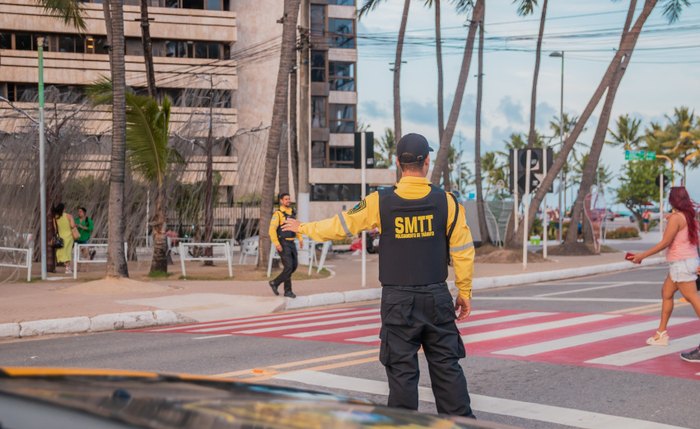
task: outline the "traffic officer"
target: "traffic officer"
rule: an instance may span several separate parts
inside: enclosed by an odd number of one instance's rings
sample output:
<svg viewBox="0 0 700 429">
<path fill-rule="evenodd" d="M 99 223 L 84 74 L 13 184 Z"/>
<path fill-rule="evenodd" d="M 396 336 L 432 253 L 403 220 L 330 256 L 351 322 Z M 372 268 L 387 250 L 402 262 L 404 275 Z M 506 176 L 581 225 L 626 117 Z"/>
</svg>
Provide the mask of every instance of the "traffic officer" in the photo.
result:
<svg viewBox="0 0 700 429">
<path fill-rule="evenodd" d="M 279 209 L 274 212 L 270 223 L 269 232 L 271 240 L 280 256 L 284 269 L 275 279 L 270 281 L 269 284 L 274 294 L 279 295 L 278 286 L 284 282 L 284 297 L 297 298 L 292 289 L 292 275 L 296 270 L 298 266 L 298 256 L 295 241 L 296 236 L 299 240 L 299 246 L 303 245 L 302 235 L 289 231 L 283 231 L 281 227 L 285 220 L 297 217 L 295 211 L 291 206 L 291 199 L 289 193 L 279 193 Z"/>
<path fill-rule="evenodd" d="M 288 219 L 282 229 L 291 232 L 300 232 L 318 241 L 322 241 L 352 237 L 358 232 L 376 227 L 380 228 L 379 259 L 379 279 L 382 285 L 381 315 L 382 319 L 380 361 L 385 367 L 389 385 L 388 406 L 414 410 L 418 408 L 419 367 L 417 353 L 422 346 L 429 365 L 432 388 L 439 413 L 473 417 L 466 380 L 458 359 L 465 357 L 465 349 L 455 321 L 467 319 L 471 310 L 471 291 L 474 255 L 473 241 L 466 221 L 464 209 L 452 195 L 430 184 L 426 177 L 430 166 L 429 154 L 432 150 L 424 136 L 409 134 L 402 137 L 397 146 L 397 167 L 401 169 L 402 177 L 395 187 L 372 193 L 350 210 L 321 221 L 301 224 L 296 219 Z M 454 269 L 458 294 L 454 305 L 446 283 L 450 256 Z"/>
</svg>

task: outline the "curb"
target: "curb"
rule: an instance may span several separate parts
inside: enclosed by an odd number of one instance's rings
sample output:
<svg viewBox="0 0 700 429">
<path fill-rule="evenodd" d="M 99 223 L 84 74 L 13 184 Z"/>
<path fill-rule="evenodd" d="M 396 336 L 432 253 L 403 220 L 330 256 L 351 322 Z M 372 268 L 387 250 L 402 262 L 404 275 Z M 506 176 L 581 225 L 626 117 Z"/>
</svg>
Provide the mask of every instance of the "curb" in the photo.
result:
<svg viewBox="0 0 700 429">
<path fill-rule="evenodd" d="M 18 338 L 54 334 L 68 334 L 142 328 L 151 326 L 170 325 L 181 323 L 192 322 L 192 320 L 170 310 L 156 310 L 148 311 L 105 314 L 91 317 L 73 317 L 0 324 L 0 338 Z"/>
<path fill-rule="evenodd" d="M 89 317 L 73 317 L 0 324 L 0 338 L 19 338 L 42 335 L 57 334 L 69 334 L 143 328 L 148 327 L 197 322 L 192 319 L 170 310 L 145 311 L 105 314 Z M 480 278 L 473 280 L 473 290 L 481 290 L 530 283 L 544 282 L 641 268 L 626 261 L 614 263 L 567 269 L 494 277 Z M 276 308 L 274 312 L 320 306 L 376 300 L 381 298 L 381 288 L 371 288 L 340 292 L 334 292 L 302 296 L 292 299 L 287 298 L 283 304 Z M 640 267 L 645 267 L 665 262 L 664 258 L 657 257 L 646 260 Z M 448 282 L 451 289 L 455 289 L 454 282 Z"/>
</svg>

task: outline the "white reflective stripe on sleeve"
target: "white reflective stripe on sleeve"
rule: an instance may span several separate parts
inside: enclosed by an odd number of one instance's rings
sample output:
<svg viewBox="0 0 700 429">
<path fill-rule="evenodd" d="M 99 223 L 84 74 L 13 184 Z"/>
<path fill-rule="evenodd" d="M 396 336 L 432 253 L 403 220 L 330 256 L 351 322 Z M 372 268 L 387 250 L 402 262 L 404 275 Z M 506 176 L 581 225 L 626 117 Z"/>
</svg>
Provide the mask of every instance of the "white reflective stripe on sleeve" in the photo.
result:
<svg viewBox="0 0 700 429">
<path fill-rule="evenodd" d="M 457 252 L 465 250 L 474 246 L 473 242 L 470 242 L 466 244 L 461 246 L 450 248 L 450 252 Z"/>
<path fill-rule="evenodd" d="M 346 235 L 349 237 L 353 237 L 353 235 L 349 229 L 341 211 L 338 215 L 341 225 L 342 226 L 344 230 Z"/>
</svg>

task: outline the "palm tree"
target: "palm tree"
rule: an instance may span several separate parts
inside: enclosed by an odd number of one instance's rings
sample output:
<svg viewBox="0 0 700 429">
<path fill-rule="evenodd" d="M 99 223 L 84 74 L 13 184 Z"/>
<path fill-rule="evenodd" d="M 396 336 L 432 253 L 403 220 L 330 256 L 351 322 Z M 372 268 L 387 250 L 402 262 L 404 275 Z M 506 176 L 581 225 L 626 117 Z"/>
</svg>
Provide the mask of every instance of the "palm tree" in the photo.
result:
<svg viewBox="0 0 700 429">
<path fill-rule="evenodd" d="M 644 136 L 638 132 L 641 124 L 641 119 L 629 117 L 629 114 L 619 116 L 616 122 L 616 130 L 608 129 L 608 132 L 612 139 L 605 142 L 612 146 L 621 146 L 626 150 L 630 150 L 638 148 L 644 140 Z"/>
<path fill-rule="evenodd" d="M 644 25 L 657 4 L 659 0 L 646 0 L 634 23 L 629 32 L 625 32 L 622 40 L 622 49 L 617 50 L 597 87 L 582 112 L 580 119 L 566 140 L 564 146 L 555 160 L 547 175 L 534 195 L 530 209 L 529 224 L 522 227 L 531 228 L 537 209 L 541 204 L 548 189 L 549 189 L 565 163 L 585 124 L 592 114 L 607 88 L 611 85 L 623 58 L 633 52 Z M 676 20 L 682 7 L 686 4 L 686 0 L 665 0 L 664 15 L 671 21 Z M 514 236 L 510 230 L 506 242 L 517 247 L 522 244 L 520 237 Z"/>
<path fill-rule="evenodd" d="M 619 85 L 628 67 L 634 50 L 630 50 L 626 54 L 621 57 L 616 65 L 614 73 L 610 84 L 607 89 L 605 100 L 600 115 L 595 134 L 592 141 L 590 155 L 586 165 L 576 200 L 573 207 L 572 214 L 572 222 L 575 222 L 582 215 L 585 196 L 589 193 L 597 172 L 599 160 L 603 149 L 613 106 Z M 623 50 L 625 38 L 629 34 L 636 5 L 636 0 L 631 0 L 630 6 L 623 31 L 620 43 L 619 50 Z M 571 229 L 567 235 L 565 245 L 571 245 L 576 243 L 576 233 Z M 678 16 L 676 13 L 675 18 L 669 16 L 669 20 L 676 20 Z"/>
<path fill-rule="evenodd" d="M 477 80 L 477 88 L 475 136 L 475 175 L 477 210 L 481 241 L 487 244 L 490 240 L 486 223 L 486 219 L 483 195 L 481 157 L 481 116 L 483 93 L 483 65 L 484 37 L 485 3 L 482 15 L 482 19 L 479 23 L 478 67 Z"/>
<path fill-rule="evenodd" d="M 432 183 L 439 183 L 440 176 L 443 170 L 448 168 L 448 159 L 449 149 L 455 131 L 468 78 L 471 61 L 478 23 L 483 20 L 484 10 L 484 0 L 477 0 L 473 7 L 468 33 L 466 40 L 459 76 L 452 105 L 446 126 L 440 143 L 440 147 L 437 154 L 431 177 Z M 456 5 L 458 14 L 472 8 L 472 0 L 459 0 Z"/>
<path fill-rule="evenodd" d="M 661 142 L 664 153 L 673 159 L 680 161 L 683 167 L 683 174 L 682 185 L 685 186 L 687 170 L 688 165 L 695 167 L 700 164 L 700 158 L 689 156 L 696 152 L 700 143 L 700 133 L 697 128 L 694 111 L 690 111 L 689 107 L 683 106 L 679 108 L 674 108 L 673 116 L 665 115 L 668 122 L 666 127 L 662 130 L 658 130 L 655 135 Z"/>
<path fill-rule="evenodd" d="M 161 107 L 154 98 L 132 94 L 126 96 L 128 107 L 126 118 L 127 127 L 126 134 L 126 141 L 130 166 L 145 179 L 155 184 L 156 189 L 154 217 L 151 223 L 154 238 L 153 253 L 150 274 L 167 273 L 167 245 L 165 231 L 167 204 L 165 189 L 165 182 L 169 164 L 175 159 L 180 158 L 177 154 L 168 144 L 170 111 L 171 105 L 169 99 L 165 96 Z"/>
<path fill-rule="evenodd" d="M 259 227 L 260 234 L 258 268 L 262 268 L 268 259 L 270 243 L 268 230 L 272 213 L 274 188 L 276 180 L 279 148 L 283 130 L 283 126 L 286 120 L 286 109 L 288 98 L 289 71 L 294 64 L 296 41 L 296 27 L 300 5 L 300 0 L 284 0 L 283 28 L 280 60 L 275 90 L 275 96 L 271 124 L 268 136 L 263 179 L 262 199 L 261 204 Z"/>
<path fill-rule="evenodd" d="M 390 168 L 394 163 L 394 159 L 396 152 L 396 140 L 393 132 L 390 128 L 386 128 L 383 136 L 379 139 L 378 143 L 375 139 L 375 148 L 377 149 L 375 152 L 375 167 L 380 168 Z"/>
<path fill-rule="evenodd" d="M 394 133 L 399 139 L 402 135 L 401 120 L 400 85 L 400 76 L 402 61 L 402 55 L 408 16 L 410 5 L 410 0 L 404 0 L 402 15 L 398 36 L 395 56 L 395 60 L 393 66 L 393 101 L 394 123 Z M 376 8 L 383 0 L 366 0 L 358 12 L 358 17 L 360 19 L 368 13 Z M 397 178 L 400 173 L 400 169 L 397 169 Z"/>
<path fill-rule="evenodd" d="M 83 9 L 80 1 L 76 0 L 35 0 L 39 5 L 43 7 L 45 12 L 48 14 L 62 19 L 64 23 L 73 27 L 82 32 L 87 29 L 83 16 Z"/>
<path fill-rule="evenodd" d="M 536 49 L 536 58 L 533 76 L 531 95 L 530 118 L 528 137 L 528 148 L 534 147 L 535 135 L 536 110 L 537 92 L 537 87 L 541 57 L 541 49 L 547 10 L 548 0 L 543 0 Z M 518 3 L 517 12 L 519 16 L 527 16 L 533 14 L 539 0 L 514 0 L 513 3 Z"/>
<path fill-rule="evenodd" d="M 156 89 L 156 84 L 153 59 L 151 36 L 150 35 L 150 24 L 148 14 L 148 0 L 141 0 L 140 5 L 141 19 L 142 41 L 145 66 L 147 81 L 148 94 L 154 98 L 157 96 Z"/>
<path fill-rule="evenodd" d="M 104 7 L 110 52 L 111 80 L 113 84 L 112 117 L 112 144 L 110 162 L 108 218 L 109 218 L 108 234 L 107 275 L 115 277 L 128 277 L 128 268 L 123 244 L 125 236 L 124 202 L 126 152 L 126 105 L 125 48 L 123 2 L 119 0 L 104 0 Z"/>
</svg>

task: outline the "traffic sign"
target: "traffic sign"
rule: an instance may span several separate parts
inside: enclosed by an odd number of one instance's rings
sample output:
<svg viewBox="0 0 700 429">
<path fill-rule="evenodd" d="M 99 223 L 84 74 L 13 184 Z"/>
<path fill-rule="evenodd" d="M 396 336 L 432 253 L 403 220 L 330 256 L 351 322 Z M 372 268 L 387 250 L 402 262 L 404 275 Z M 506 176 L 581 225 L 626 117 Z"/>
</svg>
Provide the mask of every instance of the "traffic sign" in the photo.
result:
<svg viewBox="0 0 700 429">
<path fill-rule="evenodd" d="M 650 161 L 656 160 L 657 156 L 656 152 L 652 151 L 640 150 L 625 150 L 625 160 L 630 161 L 641 161 L 645 160 Z"/>
</svg>

